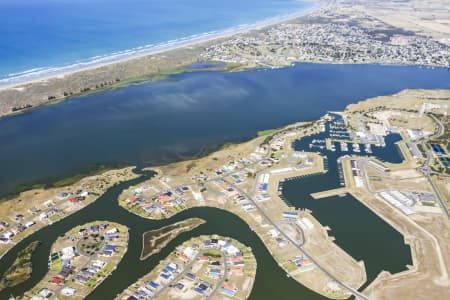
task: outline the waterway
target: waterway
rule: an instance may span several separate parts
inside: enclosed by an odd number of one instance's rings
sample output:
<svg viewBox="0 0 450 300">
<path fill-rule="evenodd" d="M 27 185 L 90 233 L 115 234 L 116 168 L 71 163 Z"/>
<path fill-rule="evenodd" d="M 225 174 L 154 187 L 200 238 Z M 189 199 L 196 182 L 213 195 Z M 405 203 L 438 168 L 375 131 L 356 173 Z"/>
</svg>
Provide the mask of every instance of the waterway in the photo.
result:
<svg viewBox="0 0 450 300">
<path fill-rule="evenodd" d="M 289 299 L 291 295 L 296 295 L 304 299 L 325 299 L 285 276 L 284 272 L 277 264 L 258 237 L 248 226 L 245 222 L 233 214 L 214 208 L 196 208 L 185 211 L 169 219 L 160 221 L 149 220 L 138 217 L 128 212 L 117 205 L 117 198 L 123 189 L 130 185 L 134 185 L 146 178 L 139 178 L 112 188 L 95 202 L 86 208 L 51 226 L 43 229 L 23 240 L 2 258 L 0 266 L 0 273 L 5 271 L 9 264 L 13 261 L 18 250 L 24 248 L 30 241 L 39 240 L 43 242 L 33 257 L 33 271 L 31 279 L 20 285 L 0 292 L 0 299 L 7 299 L 11 294 L 19 295 L 30 289 L 41 280 L 47 271 L 47 262 L 51 246 L 58 236 L 66 232 L 75 226 L 96 220 L 106 220 L 126 224 L 129 228 L 129 249 L 115 271 L 92 293 L 88 297 L 88 299 L 113 299 L 115 295 L 147 273 L 180 244 L 191 237 L 206 234 L 217 234 L 232 237 L 251 247 L 256 257 L 258 266 L 255 285 L 251 295 L 251 299 Z M 159 253 L 150 257 L 144 261 L 139 260 L 142 244 L 142 236 L 143 232 L 161 227 L 191 217 L 199 217 L 207 221 L 206 223 L 188 233 L 181 234 Z"/>
<path fill-rule="evenodd" d="M 85 172 L 93 163 L 118 164 L 159 165 L 193 156 L 228 142 L 239 142 L 254 136 L 258 130 L 274 128 L 300 121 L 317 119 L 328 110 L 343 110 L 348 104 L 370 97 L 394 93 L 406 88 L 450 88 L 450 70 L 401 66 L 298 64 L 294 67 L 271 70 L 257 70 L 230 73 L 212 72 L 184 73 L 173 76 L 168 80 L 131 86 L 122 89 L 75 98 L 15 116 L 0 119 L 0 196 L 13 192 L 19 184 L 44 182 L 70 174 Z"/>
<path fill-rule="evenodd" d="M 0 119 L 0 191 L 12 191 L 14 186 L 23 182 L 34 182 L 50 176 L 65 174 L 78 166 L 85 167 L 91 163 L 106 162 L 135 163 L 142 165 L 165 163 L 195 154 L 223 143 L 241 141 L 255 135 L 257 130 L 277 127 L 297 121 L 316 119 L 329 110 L 340 110 L 350 103 L 369 97 L 396 92 L 405 88 L 450 88 L 450 70 L 412 67 L 298 64 L 294 67 L 275 70 L 256 70 L 238 73 L 202 72 L 172 76 L 170 80 L 133 86 L 124 89 L 81 97 L 31 111 L 21 115 Z M 0 262 L 0 274 L 13 262 L 15 253 L 34 240 L 44 241 L 33 258 L 34 270 L 31 280 L 0 293 L 0 299 L 6 299 L 11 293 L 18 295 L 29 289 L 45 275 L 50 247 L 57 237 L 74 226 L 98 219 L 111 220 L 130 227 L 130 241 L 129 250 L 115 272 L 88 297 L 92 299 L 110 299 L 147 272 L 181 242 L 199 234 L 214 233 L 232 237 L 253 248 L 258 264 L 257 278 L 250 299 L 319 299 L 323 298 L 292 280 L 277 265 L 262 243 L 243 221 L 229 213 L 214 208 L 198 208 L 185 211 L 168 220 L 152 221 L 137 217 L 117 205 L 117 196 L 124 189 L 139 182 L 142 178 L 113 187 L 97 201 L 79 212 L 53 225 L 35 233 L 14 247 Z M 311 209 L 320 222 L 331 227 L 337 243 L 355 258 L 364 260 L 370 281 L 382 270 L 401 271 L 411 260 L 409 250 L 400 234 L 351 197 L 323 199 L 315 202 L 310 201 L 309 193 L 337 187 L 339 183 L 336 159 L 342 153 L 322 152 L 328 156 L 328 172 L 323 175 L 306 177 L 286 182 L 283 191 L 287 200 L 295 206 Z M 208 222 L 189 233 L 182 234 L 168 245 L 161 253 L 141 262 L 139 258 L 142 233 L 190 217 L 200 217 Z M 386 161 L 399 162 L 403 159 L 393 144 L 399 137 L 391 134 L 386 141 L 387 147 L 374 149 L 374 154 Z M 298 149 L 307 149 L 308 139 L 302 139 L 294 145 Z"/>
<path fill-rule="evenodd" d="M 337 142 L 335 151 L 318 148 L 311 149 L 309 145 L 315 140 L 324 140 L 329 137 L 329 124 L 326 124 L 327 131 L 299 139 L 292 146 L 298 151 L 314 151 L 323 154 L 327 159 L 327 173 L 286 180 L 281 186 L 283 198 L 291 205 L 298 208 L 311 210 L 313 215 L 322 225 L 330 227 L 329 235 L 334 236 L 336 244 L 356 259 L 364 261 L 367 275 L 367 283 L 371 283 L 382 270 L 394 273 L 406 270 L 408 265 L 412 264 L 410 247 L 404 243 L 403 236 L 351 195 L 329 197 L 318 200 L 311 197 L 312 193 L 341 187 L 337 158 L 351 154 L 366 156 L 374 156 L 383 161 L 394 163 L 401 163 L 404 159 L 398 147 L 395 143 L 401 139 L 400 134 L 390 134 L 385 139 L 386 147 L 372 147 L 372 153 L 366 153 L 363 144 L 359 153 L 353 152 L 350 144 L 349 151 L 342 152 Z"/>
</svg>

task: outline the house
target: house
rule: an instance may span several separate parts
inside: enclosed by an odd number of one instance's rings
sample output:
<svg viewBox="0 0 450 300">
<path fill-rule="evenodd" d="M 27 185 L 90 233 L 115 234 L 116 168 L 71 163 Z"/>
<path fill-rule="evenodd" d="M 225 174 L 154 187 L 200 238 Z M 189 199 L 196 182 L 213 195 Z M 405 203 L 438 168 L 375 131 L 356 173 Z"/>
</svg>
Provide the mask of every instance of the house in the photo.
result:
<svg viewBox="0 0 450 300">
<path fill-rule="evenodd" d="M 136 297 L 137 295 L 139 299 L 144 298 L 150 297 L 154 294 L 151 291 L 144 287 L 140 287 L 135 293 Z"/>
<path fill-rule="evenodd" d="M 50 199 L 50 200 L 45 201 L 44 204 L 45 206 L 50 207 L 55 205 L 55 202 L 54 204 L 53 200 Z"/>
<path fill-rule="evenodd" d="M 106 262 L 99 260 L 95 260 L 92 265 L 101 269 L 103 269 L 105 267 L 106 263 Z"/>
<path fill-rule="evenodd" d="M 194 255 L 194 249 L 191 247 L 187 247 L 183 250 L 183 254 L 187 256 L 187 257 L 191 257 L 191 259 Z"/>
<path fill-rule="evenodd" d="M 201 262 L 204 262 L 209 261 L 209 257 L 207 256 L 201 256 L 197 259 Z"/>
<path fill-rule="evenodd" d="M 38 295 L 45 298 L 48 298 L 52 295 L 52 291 L 47 288 L 43 288 L 39 291 Z"/>
<path fill-rule="evenodd" d="M 61 199 L 63 199 L 67 197 L 68 195 L 68 193 L 67 192 L 63 192 L 61 193 L 57 196 Z"/>
<path fill-rule="evenodd" d="M 68 246 L 70 247 L 66 247 L 61 250 L 62 254 L 61 259 L 66 260 L 64 259 L 70 260 L 75 256 L 74 247 L 72 246 Z"/>
<path fill-rule="evenodd" d="M 102 256 L 107 257 L 111 257 L 113 255 L 113 251 L 104 250 L 101 255 Z"/>
<path fill-rule="evenodd" d="M 202 295 L 206 292 L 205 291 L 212 285 L 208 282 L 205 281 L 201 283 L 195 288 L 194 287 L 194 291 L 195 291 L 200 294 Z"/>
<path fill-rule="evenodd" d="M 61 284 L 63 281 L 63 279 L 59 277 L 53 277 L 51 281 L 52 283 L 60 285 L 58 284 Z"/>
<path fill-rule="evenodd" d="M 58 276 L 62 278 L 67 278 L 70 274 L 73 269 L 74 268 L 67 265 L 64 265 L 62 269 L 59 273 Z"/>
<path fill-rule="evenodd" d="M 224 285 L 221 289 L 221 293 L 227 296 L 232 297 L 234 296 L 237 290 L 231 285 L 229 284 Z"/>
<path fill-rule="evenodd" d="M 298 213 L 296 212 L 287 211 L 283 212 L 283 218 L 286 220 L 297 220 L 298 218 Z"/>
<path fill-rule="evenodd" d="M 75 279 L 80 282 L 82 283 L 86 283 L 88 280 L 88 278 L 80 274 L 79 274 L 77 275 L 76 275 Z"/>
<path fill-rule="evenodd" d="M 149 286 L 154 289 L 157 289 L 159 287 L 159 283 L 158 285 L 157 283 L 153 281 L 150 281 L 146 284 Z"/>
<path fill-rule="evenodd" d="M 283 247 L 287 245 L 286 239 L 285 241 L 284 239 L 278 237 L 277 239 L 276 237 L 276 242 L 279 247 Z"/>
<path fill-rule="evenodd" d="M 268 234 L 272 237 L 276 237 L 280 234 L 279 233 L 276 229 L 272 229 L 268 231 Z"/>
<path fill-rule="evenodd" d="M 208 273 L 208 275 L 210 278 L 215 279 L 219 278 L 221 274 L 221 270 L 219 269 L 210 269 Z"/>
<path fill-rule="evenodd" d="M 14 236 L 14 233 L 10 231 L 8 231 L 4 233 L 3 236 L 7 239 L 9 239 Z"/>
<path fill-rule="evenodd" d="M 137 201 L 138 199 L 139 198 L 135 196 L 131 196 L 127 198 L 126 201 L 128 203 L 133 203 Z"/>
<path fill-rule="evenodd" d="M 243 269 L 241 268 L 233 268 L 235 269 L 231 269 L 230 272 L 233 275 L 243 275 L 244 273 L 243 274 Z"/>
<path fill-rule="evenodd" d="M 183 254 L 179 254 L 178 257 L 178 258 L 184 262 L 187 262 L 189 259 L 187 255 Z"/>
<path fill-rule="evenodd" d="M 117 246 L 113 245 L 110 245 L 108 244 L 104 246 L 104 250 L 107 251 L 115 252 L 114 251 L 116 250 Z"/>
<path fill-rule="evenodd" d="M 61 294 L 65 296 L 73 296 L 75 294 L 76 290 L 76 289 L 70 287 L 66 287 L 61 290 Z"/>
<path fill-rule="evenodd" d="M 24 224 L 26 225 L 23 225 L 27 228 L 28 228 L 36 224 L 34 221 L 30 221 Z"/>
<path fill-rule="evenodd" d="M 174 287 L 181 290 L 184 286 L 185 285 L 181 283 L 177 283 Z"/>
<path fill-rule="evenodd" d="M 14 235 L 19 233 L 23 231 L 26 228 L 20 223 L 16 225 L 11 228 L 11 231 Z"/>
<path fill-rule="evenodd" d="M 233 255 L 233 256 L 238 254 L 239 252 L 240 254 L 240 250 L 236 247 L 235 246 L 230 244 L 227 244 L 223 247 L 224 249 L 227 253 L 229 255 Z"/>
<path fill-rule="evenodd" d="M 177 264 L 172 262 L 173 263 L 171 263 L 165 268 L 169 269 L 170 272 L 173 273 L 177 271 L 178 270 L 178 266 Z"/>
<path fill-rule="evenodd" d="M 231 264 L 234 266 L 243 266 L 244 264 L 244 263 L 241 258 L 237 257 L 234 257 L 230 259 Z"/>
</svg>

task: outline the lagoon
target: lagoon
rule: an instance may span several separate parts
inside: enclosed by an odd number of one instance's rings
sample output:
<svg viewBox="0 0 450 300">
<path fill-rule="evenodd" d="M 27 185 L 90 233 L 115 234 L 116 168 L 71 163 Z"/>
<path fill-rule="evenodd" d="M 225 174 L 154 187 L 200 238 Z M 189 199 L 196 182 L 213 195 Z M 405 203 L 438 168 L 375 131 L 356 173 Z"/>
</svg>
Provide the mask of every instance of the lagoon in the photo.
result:
<svg viewBox="0 0 450 300">
<path fill-rule="evenodd" d="M 448 69 L 369 65 L 332 65 L 298 64 L 294 67 L 272 70 L 255 70 L 237 73 L 204 72 L 177 74 L 164 81 L 141 84 L 121 89 L 72 99 L 17 115 L 0 119 L 0 188 L 3 193 L 13 191 L 16 185 L 25 182 L 43 181 L 47 178 L 87 169 L 92 163 L 111 163 L 147 165 L 161 164 L 196 155 L 228 142 L 238 142 L 254 136 L 258 130 L 282 126 L 293 122 L 316 119 L 329 110 L 341 110 L 348 104 L 370 97 L 397 92 L 405 88 L 450 88 L 450 73 Z M 232 237 L 252 247 L 258 263 L 256 282 L 250 299 L 291 299 L 295 297 L 314 300 L 323 298 L 285 276 L 258 238 L 243 221 L 231 214 L 214 208 L 196 208 L 185 211 L 167 220 L 157 221 L 144 220 L 126 211 L 117 205 L 117 196 L 124 189 L 145 179 L 140 178 L 113 187 L 93 204 L 63 220 L 33 234 L 18 244 L 0 260 L 0 273 L 4 271 L 14 259 L 14 254 L 33 240 L 44 241 L 33 258 L 34 272 L 30 280 L 0 294 L 1 300 L 12 294 L 21 294 L 40 280 L 47 270 L 47 260 L 49 248 L 58 235 L 77 225 L 99 219 L 122 223 L 130 228 L 130 241 L 129 250 L 115 272 L 90 295 L 88 299 L 110 299 L 138 278 L 148 272 L 179 243 L 196 235 L 214 233 Z M 312 204 L 307 196 L 311 192 L 333 188 L 338 184 L 335 160 L 340 153 L 323 152 L 329 159 L 329 170 L 326 174 L 288 181 L 283 185 L 283 194 L 289 202 L 298 207 L 309 207 L 320 222 L 331 227 L 337 243 L 357 259 L 365 260 L 370 282 L 383 268 L 395 272 L 401 271 L 411 262 L 409 247 L 404 245 L 402 236 L 352 197 L 322 199 Z M 162 252 L 142 262 L 139 259 L 142 232 L 194 216 L 203 218 L 208 222 L 189 233 L 184 233 L 171 242 Z M 392 135 L 387 138 L 387 147 L 374 151 L 374 155 L 392 162 L 400 162 L 402 158 L 393 144 L 399 137 Z M 310 138 L 304 138 L 293 145 L 297 149 L 303 149 Z M 392 247 L 388 249 L 378 248 L 366 251 L 372 245 L 382 245 L 386 240 Z M 373 239 L 366 245 L 368 236 Z M 391 258 L 386 259 L 386 250 Z M 345 220 L 352 220 L 360 226 Z"/>
<path fill-rule="evenodd" d="M 66 175 L 85 172 L 95 164 L 158 165 L 199 155 L 228 142 L 240 142 L 256 135 L 257 130 L 275 128 L 298 121 L 312 120 L 318 118 L 329 110 L 342 110 L 348 104 L 371 97 L 395 93 L 406 88 L 450 88 L 450 69 L 403 66 L 303 64 L 272 70 L 262 69 L 231 73 L 201 71 L 174 75 L 167 80 L 142 84 L 71 99 L 14 116 L 0 118 L 0 195 L 11 194 L 21 184 L 44 183 Z"/>
</svg>

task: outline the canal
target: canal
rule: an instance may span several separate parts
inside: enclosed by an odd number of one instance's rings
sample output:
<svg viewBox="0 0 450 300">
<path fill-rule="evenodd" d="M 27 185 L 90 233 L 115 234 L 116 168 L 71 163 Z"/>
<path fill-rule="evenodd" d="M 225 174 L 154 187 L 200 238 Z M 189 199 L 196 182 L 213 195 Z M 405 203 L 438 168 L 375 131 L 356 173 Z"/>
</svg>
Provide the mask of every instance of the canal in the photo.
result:
<svg viewBox="0 0 450 300">
<path fill-rule="evenodd" d="M 17 115 L 0 119 L 0 195 L 10 194 L 21 184 L 44 183 L 61 176 L 85 171 L 93 164 L 134 164 L 142 166 L 163 164 L 199 155 L 228 142 L 239 142 L 254 136 L 258 130 L 279 127 L 293 122 L 317 119 L 329 110 L 343 110 L 346 105 L 370 97 L 394 93 L 406 88 L 450 88 L 450 70 L 399 66 L 357 65 L 298 64 L 293 67 L 274 70 L 256 70 L 235 73 L 203 72 L 176 75 L 165 81 L 148 83 L 72 99 Z M 33 258 L 34 271 L 30 280 L 0 293 L 0 299 L 7 299 L 10 294 L 19 295 L 34 286 L 46 273 L 50 247 L 57 237 L 77 225 L 96 220 L 106 220 L 121 223 L 131 228 L 129 249 L 115 272 L 88 297 L 92 299 L 110 299 L 150 270 L 179 244 L 193 236 L 216 233 L 234 238 L 251 247 L 258 262 L 256 281 L 251 296 L 254 300 L 277 299 L 324 299 L 286 276 L 259 239 L 242 220 L 230 213 L 215 208 L 196 208 L 185 211 L 167 220 L 155 221 L 139 218 L 118 206 L 117 197 L 122 190 L 145 179 L 145 177 L 123 183 L 109 190 L 93 204 L 61 221 L 39 231 L 19 243 L 0 260 L 0 272 L 4 272 L 14 260 L 16 253 L 32 241 L 39 239 L 42 243 Z M 312 202 L 310 193 L 339 187 L 337 158 L 343 154 L 338 151 L 317 150 L 328 157 L 328 173 L 284 182 L 283 193 L 287 201 L 298 208 L 309 208 L 321 223 L 329 226 L 337 244 L 358 260 L 364 260 L 370 281 L 382 270 L 401 271 L 411 262 L 409 247 L 405 245 L 402 236 L 352 197 L 333 197 Z M 191 232 L 180 235 L 161 252 L 141 262 L 139 258 L 142 233 L 190 217 L 199 217 L 208 221 Z M 374 155 L 384 160 L 396 163 L 402 160 L 395 143 L 400 136 L 391 135 L 386 138 L 387 147 L 374 149 Z M 309 150 L 310 137 L 296 142 L 294 147 L 299 150 Z M 324 138 L 320 135 L 313 138 Z"/>
</svg>

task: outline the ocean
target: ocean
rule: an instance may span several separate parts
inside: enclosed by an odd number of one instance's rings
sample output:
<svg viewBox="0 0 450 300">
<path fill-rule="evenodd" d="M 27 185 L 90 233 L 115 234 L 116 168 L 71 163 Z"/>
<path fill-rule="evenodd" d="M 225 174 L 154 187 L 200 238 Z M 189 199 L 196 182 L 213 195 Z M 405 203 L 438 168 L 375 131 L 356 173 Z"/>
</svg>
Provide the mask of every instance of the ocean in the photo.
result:
<svg viewBox="0 0 450 300">
<path fill-rule="evenodd" d="M 295 0 L 238 0 L 216 1 L 192 0 L 74 0 L 34 0 L 30 1 L 2 0 L 0 4 L 0 80 L 23 75 L 37 74 L 65 66 L 94 61 L 113 55 L 137 51 L 200 36 L 289 14 L 310 8 L 313 4 Z"/>
</svg>

